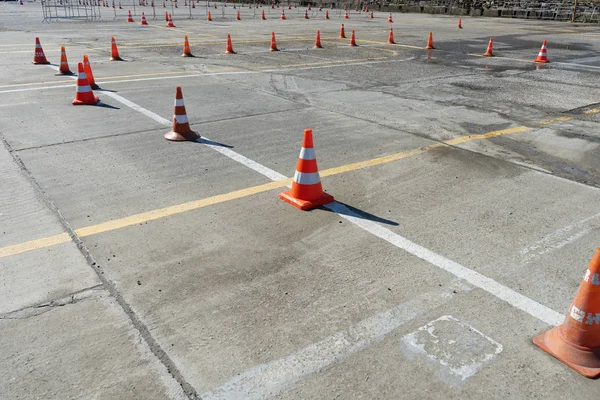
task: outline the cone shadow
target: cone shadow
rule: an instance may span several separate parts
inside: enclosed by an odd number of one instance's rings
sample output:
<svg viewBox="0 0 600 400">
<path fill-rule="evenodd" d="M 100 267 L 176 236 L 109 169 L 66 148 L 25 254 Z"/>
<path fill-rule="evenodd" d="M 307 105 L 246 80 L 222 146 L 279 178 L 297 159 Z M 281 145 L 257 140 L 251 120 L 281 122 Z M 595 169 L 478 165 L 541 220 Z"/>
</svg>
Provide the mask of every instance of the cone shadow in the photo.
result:
<svg viewBox="0 0 600 400">
<path fill-rule="evenodd" d="M 335 202 L 322 206 L 321 208 L 327 211 L 335 213 L 352 217 L 359 218 L 375 222 L 393 226 L 400 226 L 397 222 L 373 215 L 364 211 L 348 205 L 339 201 L 333 201 Z"/>
<path fill-rule="evenodd" d="M 93 90 L 101 92 L 108 92 L 115 93 L 118 91 L 114 90 L 104 89 L 99 87 L 98 89 L 93 89 Z"/>
<path fill-rule="evenodd" d="M 120 110 L 120 108 L 115 106 L 110 105 L 105 103 L 100 100 L 96 105 L 97 107 L 101 107 L 111 109 Z"/>
<path fill-rule="evenodd" d="M 234 146 L 229 145 L 217 142 L 201 137 L 194 141 L 201 144 L 210 145 L 221 147 L 229 148 L 230 149 L 234 148 Z"/>
</svg>

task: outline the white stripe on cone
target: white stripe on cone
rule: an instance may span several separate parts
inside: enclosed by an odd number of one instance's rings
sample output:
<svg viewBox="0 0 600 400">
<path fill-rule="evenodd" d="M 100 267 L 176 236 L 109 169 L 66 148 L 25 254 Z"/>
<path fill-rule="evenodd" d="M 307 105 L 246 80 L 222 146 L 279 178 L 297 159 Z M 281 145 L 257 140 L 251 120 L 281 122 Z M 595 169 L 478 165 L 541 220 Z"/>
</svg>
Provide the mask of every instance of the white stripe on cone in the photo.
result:
<svg viewBox="0 0 600 400">
<path fill-rule="evenodd" d="M 319 173 L 318 172 L 312 173 L 304 173 L 296 171 L 294 177 L 294 182 L 305 185 L 310 185 L 319 183 L 320 181 Z"/>
<path fill-rule="evenodd" d="M 299 158 L 303 159 L 304 160 L 311 160 L 315 159 L 315 155 L 314 148 L 301 148 L 301 150 Z"/>
<path fill-rule="evenodd" d="M 174 115 L 174 118 L 178 124 L 181 124 L 188 123 L 188 120 L 187 115 Z"/>
<path fill-rule="evenodd" d="M 81 93 L 87 93 L 92 91 L 89 85 L 85 86 L 77 86 L 76 91 L 76 92 Z"/>
<path fill-rule="evenodd" d="M 184 106 L 184 100 L 182 99 L 175 99 L 175 101 L 174 105 L 177 106 Z"/>
</svg>

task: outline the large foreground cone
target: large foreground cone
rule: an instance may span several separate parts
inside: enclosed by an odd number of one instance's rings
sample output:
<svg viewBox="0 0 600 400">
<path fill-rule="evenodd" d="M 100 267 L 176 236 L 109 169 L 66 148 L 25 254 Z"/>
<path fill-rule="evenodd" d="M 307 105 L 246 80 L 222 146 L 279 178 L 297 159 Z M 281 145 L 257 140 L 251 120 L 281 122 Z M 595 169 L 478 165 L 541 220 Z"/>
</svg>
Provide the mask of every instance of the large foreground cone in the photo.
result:
<svg viewBox="0 0 600 400">
<path fill-rule="evenodd" d="M 278 51 L 280 50 L 277 47 L 275 34 L 276 33 L 272 32 L 271 39 L 270 50 L 271 52 Z"/>
<path fill-rule="evenodd" d="M 350 47 L 358 47 L 357 43 L 356 42 L 355 32 L 353 29 L 351 33 Z"/>
<path fill-rule="evenodd" d="M 186 35 L 184 35 L 184 48 L 182 56 L 185 57 L 194 57 L 192 53 L 191 52 L 190 46 L 188 40 L 188 36 Z"/>
<path fill-rule="evenodd" d="M 283 200 L 302 210 L 309 210 L 334 201 L 333 197 L 327 193 L 323 192 L 313 146 L 312 129 L 305 129 L 302 147 L 299 157 L 295 174 L 293 180 L 291 190 L 280 194 L 279 197 Z"/>
<path fill-rule="evenodd" d="M 547 56 L 547 44 L 546 40 L 544 40 L 539 53 L 535 61 L 533 62 L 540 63 L 547 63 L 549 62 Z"/>
<path fill-rule="evenodd" d="M 488 57 L 492 57 L 494 56 L 493 51 L 493 39 L 494 38 L 490 37 L 486 52 L 482 55 Z"/>
<path fill-rule="evenodd" d="M 313 47 L 314 48 L 322 48 L 320 36 L 320 30 L 318 30 L 317 33 L 315 44 Z"/>
<path fill-rule="evenodd" d="M 61 57 L 60 61 L 59 74 L 56 75 L 74 75 L 72 71 L 70 70 L 67 59 L 65 48 L 64 46 L 61 46 Z"/>
<path fill-rule="evenodd" d="M 174 112 L 172 125 L 172 129 L 170 132 L 163 134 L 165 139 L 173 141 L 193 141 L 199 138 L 199 134 L 191 130 L 187 116 L 182 93 L 181 87 L 176 87 L 176 95 L 174 107 Z"/>
<path fill-rule="evenodd" d="M 128 15 L 127 22 L 133 23 L 134 21 L 132 17 L 131 11 L 129 9 L 128 11 Z"/>
<path fill-rule="evenodd" d="M 600 376 L 600 248 L 598 248 L 594 255 L 582 280 L 575 298 L 563 324 L 535 337 L 532 341 L 539 347 L 581 374 L 589 378 L 595 378 Z"/>
<path fill-rule="evenodd" d="M 119 54 L 115 39 L 114 37 L 111 37 L 111 56 L 110 61 L 123 61 L 123 60 L 119 55 Z"/>
<path fill-rule="evenodd" d="M 346 38 L 345 33 L 345 29 L 344 24 L 341 24 L 340 36 L 338 36 L 342 39 L 345 39 Z"/>
<path fill-rule="evenodd" d="M 435 49 L 434 45 L 433 47 L 433 42 L 432 33 L 430 30 L 428 40 L 426 47 L 426 49 Z"/>
<path fill-rule="evenodd" d="M 233 50 L 232 43 L 232 42 L 230 34 L 228 34 L 227 37 L 226 54 L 238 54 Z"/>
<path fill-rule="evenodd" d="M 91 67 L 88 56 L 85 53 L 83 56 L 83 63 L 84 71 L 88 81 L 91 88 L 91 89 L 96 90 L 101 88 L 95 83 L 95 81 Z"/>
<path fill-rule="evenodd" d="M 38 37 L 36 37 L 35 41 L 35 45 L 34 60 L 31 62 L 34 64 L 50 64 L 47 60 L 42 47 L 40 41 Z"/>
<path fill-rule="evenodd" d="M 95 96 L 89 84 L 88 80 L 84 71 L 84 65 L 80 62 L 78 65 L 78 77 L 77 81 L 76 94 L 75 98 L 72 103 L 74 105 L 94 105 L 99 102 L 99 98 Z"/>
<path fill-rule="evenodd" d="M 390 31 L 389 36 L 387 42 L 389 44 L 395 44 L 393 30 L 393 28 L 390 28 Z"/>
</svg>

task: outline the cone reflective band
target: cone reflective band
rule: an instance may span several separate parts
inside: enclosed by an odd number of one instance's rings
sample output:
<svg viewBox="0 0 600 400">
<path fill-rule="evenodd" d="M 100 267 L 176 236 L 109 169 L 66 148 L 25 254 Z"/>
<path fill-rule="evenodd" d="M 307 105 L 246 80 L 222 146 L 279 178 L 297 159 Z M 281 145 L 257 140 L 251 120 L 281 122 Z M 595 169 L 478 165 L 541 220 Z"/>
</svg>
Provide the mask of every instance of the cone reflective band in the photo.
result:
<svg viewBox="0 0 600 400">
<path fill-rule="evenodd" d="M 34 60 L 31 62 L 34 64 L 50 64 L 47 60 L 42 47 L 40 41 L 38 37 L 35 38 L 35 43 Z"/>
<path fill-rule="evenodd" d="M 578 291 L 562 325 L 554 328 L 534 338 L 533 342 L 539 347 L 581 374 L 589 378 L 595 378 L 600 376 L 600 248 L 598 248 L 593 256 L 580 284 Z"/>
<path fill-rule="evenodd" d="M 83 63 L 79 62 L 78 65 L 78 74 L 76 90 L 76 94 L 75 98 L 72 103 L 74 105 L 94 105 L 99 102 L 99 98 L 94 95 L 88 81 L 84 68 Z"/>
<path fill-rule="evenodd" d="M 538 56 L 535 61 L 537 63 L 547 63 L 549 62 L 547 58 L 547 44 L 546 40 L 544 40 Z"/>
<path fill-rule="evenodd" d="M 191 130 L 189 124 L 182 94 L 181 87 L 176 87 L 176 96 L 174 106 L 174 112 L 171 131 L 164 134 L 164 138 L 171 141 L 193 141 L 199 138 L 199 134 Z"/>
<path fill-rule="evenodd" d="M 123 61 L 121 57 L 119 55 L 115 39 L 114 37 L 111 37 L 111 56 L 110 60 L 113 61 Z"/>
<path fill-rule="evenodd" d="M 64 46 L 61 46 L 61 57 L 59 69 L 59 74 L 57 75 L 74 75 L 72 71 L 71 72 L 68 63 L 65 48 Z"/>
<path fill-rule="evenodd" d="M 312 130 L 307 128 L 304 132 L 303 142 L 292 184 L 291 190 L 280 194 L 279 198 L 302 210 L 309 210 L 334 201 L 333 197 L 327 193 L 323 192 L 313 145 Z"/>
<path fill-rule="evenodd" d="M 185 57 L 194 57 L 191 52 L 191 51 L 188 40 L 188 36 L 186 35 L 184 35 L 184 48 L 182 56 Z"/>
<path fill-rule="evenodd" d="M 90 86 L 93 90 L 96 90 L 100 88 L 95 82 L 88 56 L 85 53 L 83 56 L 83 65 L 86 76 Z"/>
</svg>

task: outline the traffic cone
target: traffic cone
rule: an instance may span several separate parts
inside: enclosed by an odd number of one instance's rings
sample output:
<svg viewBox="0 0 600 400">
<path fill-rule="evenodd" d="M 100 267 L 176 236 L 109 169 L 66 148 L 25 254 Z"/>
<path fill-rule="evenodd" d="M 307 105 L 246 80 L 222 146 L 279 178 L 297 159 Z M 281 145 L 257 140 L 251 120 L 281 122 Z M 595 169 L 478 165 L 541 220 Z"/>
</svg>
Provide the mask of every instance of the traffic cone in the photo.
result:
<svg viewBox="0 0 600 400">
<path fill-rule="evenodd" d="M 175 26 L 172 19 L 172 15 L 170 13 L 168 16 L 168 22 L 166 27 L 169 28 L 175 28 Z"/>
<path fill-rule="evenodd" d="M 458 24 L 457 28 L 459 29 L 463 29 L 462 24 L 462 18 L 459 18 Z"/>
<path fill-rule="evenodd" d="M 72 103 L 74 105 L 94 105 L 99 102 L 99 98 L 93 93 L 84 70 L 84 66 L 80 61 L 78 64 L 78 77 L 77 81 L 76 94 L 75 98 Z"/>
<path fill-rule="evenodd" d="M 22 0 L 20 0 L 19 3 L 19 5 L 24 5 Z"/>
<path fill-rule="evenodd" d="M 341 24 L 340 36 L 338 36 L 342 39 L 346 39 L 345 32 L 344 24 Z"/>
<path fill-rule="evenodd" d="M 40 41 L 38 37 L 36 37 L 35 42 L 35 48 L 33 64 L 50 64 L 47 60 L 42 47 Z"/>
<path fill-rule="evenodd" d="M 546 40 L 544 40 L 542 46 L 538 55 L 535 61 L 533 62 L 540 63 L 547 63 L 549 62 L 547 58 L 547 47 Z"/>
<path fill-rule="evenodd" d="M 239 20 L 237 21 L 241 20 L 241 15 L 239 9 L 237 12 L 236 20 Z"/>
<path fill-rule="evenodd" d="M 56 75 L 68 75 L 70 76 L 75 74 L 70 70 L 67 60 L 67 58 L 65 48 L 64 46 L 61 46 L 61 57 L 60 61 L 59 74 Z"/>
<path fill-rule="evenodd" d="M 374 19 L 374 15 L 372 10 L 369 15 L 369 19 Z"/>
<path fill-rule="evenodd" d="M 355 32 L 356 31 L 352 30 L 350 43 L 350 47 L 356 47 L 358 46 L 356 42 L 355 33 Z"/>
<path fill-rule="evenodd" d="M 317 33 L 315 44 L 313 48 L 322 48 L 320 36 L 320 30 L 318 30 Z"/>
<path fill-rule="evenodd" d="M 232 43 L 232 42 L 230 34 L 228 34 L 227 37 L 227 43 L 226 50 L 226 54 L 238 54 L 233 50 Z"/>
<path fill-rule="evenodd" d="M 282 13 L 280 19 L 281 20 L 285 20 L 287 19 L 285 15 L 284 9 L 282 9 Z"/>
<path fill-rule="evenodd" d="M 304 19 L 309 19 L 308 12 L 309 11 L 305 10 Z"/>
<path fill-rule="evenodd" d="M 148 25 L 144 12 L 142 12 L 141 21 L 141 25 Z"/>
<path fill-rule="evenodd" d="M 277 49 L 275 33 L 273 32 L 272 31 L 271 39 L 270 50 L 271 52 L 278 51 L 279 51 L 278 47 Z"/>
<path fill-rule="evenodd" d="M 164 138 L 171 141 L 196 141 L 200 136 L 198 133 L 191 130 L 185 108 L 181 87 L 176 87 L 176 96 L 174 106 L 174 112 L 172 126 L 172 130 L 164 134 Z"/>
<path fill-rule="evenodd" d="M 333 197 L 327 193 L 323 192 L 313 145 L 312 129 L 305 129 L 302 146 L 292 184 L 291 190 L 286 192 L 280 193 L 279 198 L 302 210 L 309 210 L 334 201 Z"/>
<path fill-rule="evenodd" d="M 345 11 L 344 19 L 349 19 L 349 16 L 347 8 Z"/>
<path fill-rule="evenodd" d="M 392 13 L 390 11 L 389 16 L 387 22 L 389 23 L 393 23 L 392 17 Z"/>
<path fill-rule="evenodd" d="M 494 56 L 493 51 L 493 39 L 491 36 L 490 39 L 488 43 L 487 49 L 483 56 L 489 57 L 493 57 Z"/>
<path fill-rule="evenodd" d="M 533 343 L 581 374 L 589 378 L 595 378 L 600 376 L 600 247 L 595 253 L 582 280 L 572 305 L 562 325 L 554 328 L 534 338 Z"/>
<path fill-rule="evenodd" d="M 131 11 L 129 9 L 128 11 L 128 17 L 127 22 L 133 23 L 134 21 L 132 17 Z"/>
<path fill-rule="evenodd" d="M 168 22 L 169 18 L 169 15 L 167 10 L 165 13 L 165 22 Z"/>
<path fill-rule="evenodd" d="M 83 65 L 84 71 L 91 89 L 96 90 L 101 88 L 95 83 L 95 82 L 90 63 L 87 54 L 83 54 Z"/>
<path fill-rule="evenodd" d="M 432 32 L 430 31 L 426 47 L 426 49 L 435 49 L 435 46 L 434 48 L 433 43 Z"/>
<path fill-rule="evenodd" d="M 325 19 L 330 19 L 328 10 L 326 10 L 325 17 Z"/>
<path fill-rule="evenodd" d="M 395 44 L 393 32 L 393 28 L 390 28 L 390 31 L 389 36 L 387 42 L 389 44 Z"/>
<path fill-rule="evenodd" d="M 262 20 L 266 20 L 265 12 L 263 8 L 261 18 Z"/>
<path fill-rule="evenodd" d="M 111 37 L 111 56 L 110 61 L 123 61 L 123 60 L 119 55 L 118 50 L 115 39 L 114 37 Z"/>
<path fill-rule="evenodd" d="M 212 18 L 210 10 L 208 10 L 207 19 L 207 21 L 212 21 Z"/>
<path fill-rule="evenodd" d="M 182 56 L 185 57 L 194 57 L 192 53 L 191 52 L 190 46 L 188 40 L 188 36 L 186 35 L 184 35 L 184 48 Z"/>
<path fill-rule="evenodd" d="M 218 3 L 214 2 L 214 9 L 217 9 L 217 4 Z"/>
<path fill-rule="evenodd" d="M 193 0 L 191 3 L 191 8 L 195 9 L 196 8 L 195 3 Z"/>
</svg>

